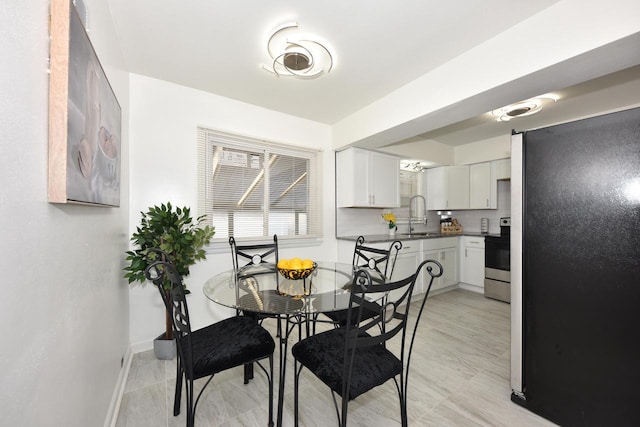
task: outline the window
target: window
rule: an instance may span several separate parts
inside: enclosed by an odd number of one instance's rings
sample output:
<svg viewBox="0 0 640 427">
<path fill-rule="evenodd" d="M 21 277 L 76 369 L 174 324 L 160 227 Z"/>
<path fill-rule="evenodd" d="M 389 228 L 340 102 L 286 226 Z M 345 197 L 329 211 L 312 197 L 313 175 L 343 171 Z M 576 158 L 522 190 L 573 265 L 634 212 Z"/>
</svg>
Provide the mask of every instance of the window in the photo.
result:
<svg viewBox="0 0 640 427">
<path fill-rule="evenodd" d="M 214 240 L 226 240 L 231 236 L 238 238 L 268 238 L 275 234 L 281 239 L 300 237 L 321 237 L 321 232 L 318 151 L 295 147 L 228 134 L 198 127 L 199 157 L 199 174 L 198 183 L 200 214 L 207 214 L 207 222 L 216 228 Z"/>
</svg>

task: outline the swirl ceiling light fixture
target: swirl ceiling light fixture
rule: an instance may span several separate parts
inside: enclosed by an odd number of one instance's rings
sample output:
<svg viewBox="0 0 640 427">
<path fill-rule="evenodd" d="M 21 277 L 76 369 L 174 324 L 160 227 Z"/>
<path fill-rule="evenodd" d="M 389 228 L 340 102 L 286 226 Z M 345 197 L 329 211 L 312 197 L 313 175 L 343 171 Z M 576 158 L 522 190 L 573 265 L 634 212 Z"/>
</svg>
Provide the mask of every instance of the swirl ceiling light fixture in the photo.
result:
<svg viewBox="0 0 640 427">
<path fill-rule="evenodd" d="M 313 79 L 330 72 L 333 67 L 333 56 L 330 50 L 320 42 L 312 40 L 309 36 L 298 34 L 298 24 L 294 22 L 282 25 L 275 30 L 267 42 L 267 50 L 272 62 L 270 66 L 262 65 L 264 69 L 278 76 L 292 76 L 307 79 Z"/>
<path fill-rule="evenodd" d="M 497 122 L 505 121 L 509 121 L 514 118 L 527 116 L 535 114 L 542 110 L 544 103 L 555 102 L 560 98 L 556 95 L 552 94 L 546 94 L 522 101 L 491 111 L 491 114 L 495 117 Z"/>
</svg>

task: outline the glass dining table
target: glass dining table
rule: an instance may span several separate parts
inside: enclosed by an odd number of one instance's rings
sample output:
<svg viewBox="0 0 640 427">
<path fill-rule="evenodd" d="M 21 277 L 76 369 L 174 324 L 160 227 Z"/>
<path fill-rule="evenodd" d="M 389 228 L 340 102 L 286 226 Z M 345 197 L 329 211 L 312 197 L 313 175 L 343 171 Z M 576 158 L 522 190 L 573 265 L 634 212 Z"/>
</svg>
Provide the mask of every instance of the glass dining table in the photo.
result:
<svg viewBox="0 0 640 427">
<path fill-rule="evenodd" d="M 236 271 L 230 270 L 217 274 L 206 281 L 203 289 L 205 296 L 215 303 L 241 311 L 261 314 L 278 318 L 279 346 L 279 381 L 277 417 L 277 425 L 282 426 L 283 401 L 286 367 L 286 356 L 288 349 L 288 340 L 293 329 L 298 325 L 300 337 L 302 333 L 302 326 L 306 326 L 306 334 L 310 333 L 309 325 L 321 313 L 347 309 L 349 304 L 350 290 L 355 270 L 351 264 L 332 262 L 317 262 L 316 267 L 310 275 L 303 279 L 292 280 L 281 275 L 273 263 L 251 264 Z M 373 280 L 384 280 L 373 270 L 369 270 Z M 284 330 L 280 326 L 280 321 L 284 321 Z"/>
</svg>

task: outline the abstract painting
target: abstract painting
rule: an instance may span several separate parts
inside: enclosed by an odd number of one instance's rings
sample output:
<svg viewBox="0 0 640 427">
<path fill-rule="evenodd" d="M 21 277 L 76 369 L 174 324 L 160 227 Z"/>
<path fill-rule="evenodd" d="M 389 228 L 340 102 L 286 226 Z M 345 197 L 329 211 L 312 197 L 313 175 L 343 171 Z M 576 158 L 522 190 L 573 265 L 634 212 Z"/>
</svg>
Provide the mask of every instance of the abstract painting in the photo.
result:
<svg viewBox="0 0 640 427">
<path fill-rule="evenodd" d="M 95 52 L 82 22 L 71 0 L 53 0 L 51 7 L 51 46 L 50 63 L 51 69 L 49 111 L 49 201 L 55 203 L 76 203 L 103 206 L 119 206 L 120 201 L 121 129 L 121 108 Z"/>
</svg>

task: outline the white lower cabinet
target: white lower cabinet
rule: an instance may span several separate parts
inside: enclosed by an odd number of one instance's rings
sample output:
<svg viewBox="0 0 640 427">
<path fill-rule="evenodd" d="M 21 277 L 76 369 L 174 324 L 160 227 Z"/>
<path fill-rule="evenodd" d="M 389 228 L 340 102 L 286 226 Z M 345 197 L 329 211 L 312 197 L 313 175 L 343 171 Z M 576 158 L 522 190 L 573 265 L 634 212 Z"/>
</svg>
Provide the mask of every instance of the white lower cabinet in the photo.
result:
<svg viewBox="0 0 640 427">
<path fill-rule="evenodd" d="M 444 271 L 442 276 L 434 280 L 431 291 L 442 289 L 454 285 L 458 283 L 458 237 L 447 237 L 443 238 L 423 240 L 422 260 L 433 259 L 439 262 L 442 266 Z M 423 292 L 426 291 L 429 278 L 427 274 L 423 274 Z"/>
<path fill-rule="evenodd" d="M 460 282 L 475 286 L 484 289 L 484 268 L 485 260 L 484 237 L 481 237 L 461 236 L 460 253 Z"/>
<path fill-rule="evenodd" d="M 403 246 L 396 258 L 393 273 L 391 279 L 395 281 L 407 277 L 415 272 L 421 262 L 428 259 L 433 259 L 441 263 L 444 271 L 442 276 L 434 280 L 431 291 L 435 291 L 458 285 L 460 278 L 460 274 L 468 274 L 471 270 L 467 269 L 462 258 L 459 266 L 459 253 L 464 253 L 464 249 L 458 249 L 463 240 L 458 237 L 443 237 L 418 240 L 406 240 L 402 241 Z M 353 252 L 354 242 L 338 241 L 338 259 L 342 262 L 350 262 Z M 430 276 L 423 271 L 415 284 L 414 296 L 426 292 Z M 472 254 L 477 266 L 482 266 L 482 276 L 484 276 L 484 238 L 474 238 L 474 240 L 483 242 L 481 252 L 475 250 Z M 388 248 L 391 242 L 386 242 L 366 245 L 381 248 Z M 476 267 L 473 271 L 479 271 Z"/>
<path fill-rule="evenodd" d="M 396 281 L 407 277 L 414 273 L 421 261 L 420 257 L 421 241 L 419 240 L 410 240 L 408 241 L 402 241 L 403 247 L 399 252 L 395 262 L 393 273 L 390 280 Z M 422 287 L 422 283 L 419 277 L 414 289 L 414 295 L 423 292 Z M 393 297 L 394 292 L 392 292 Z"/>
<path fill-rule="evenodd" d="M 459 280 L 458 269 L 458 259 L 457 254 L 458 250 L 456 246 L 441 249 L 440 257 L 440 261 L 444 269 L 443 275 L 440 279 L 440 288 L 442 288 L 458 284 Z"/>
<path fill-rule="evenodd" d="M 398 253 L 395 262 L 391 280 L 395 281 L 409 276 L 415 272 L 421 261 L 421 240 L 408 240 L 402 242 L 402 248 Z M 338 240 L 338 261 L 348 263 L 352 261 L 355 242 Z M 381 249 L 388 249 L 391 244 L 391 241 L 380 243 L 369 243 L 365 242 L 365 246 L 373 247 Z M 424 292 L 422 288 L 422 281 L 420 277 L 414 290 L 414 294 L 418 294 Z M 392 291 L 392 297 L 395 295 Z"/>
<path fill-rule="evenodd" d="M 403 248 L 398 255 L 393 274 L 392 279 L 397 280 L 408 276 L 414 273 L 421 262 L 430 259 L 434 259 L 442 264 L 444 272 L 442 276 L 434 280 L 431 290 L 436 290 L 456 285 L 458 281 L 458 237 L 443 238 L 403 241 Z M 423 269 L 417 280 L 414 291 L 414 295 L 422 294 L 426 292 L 430 277 Z"/>
</svg>

